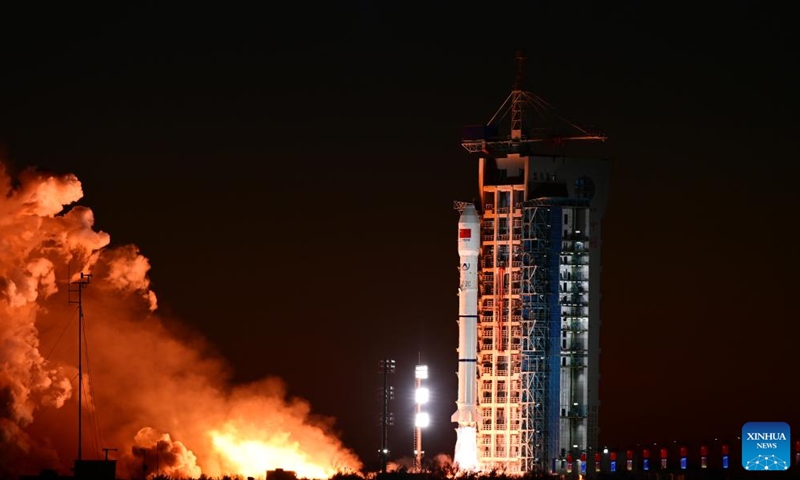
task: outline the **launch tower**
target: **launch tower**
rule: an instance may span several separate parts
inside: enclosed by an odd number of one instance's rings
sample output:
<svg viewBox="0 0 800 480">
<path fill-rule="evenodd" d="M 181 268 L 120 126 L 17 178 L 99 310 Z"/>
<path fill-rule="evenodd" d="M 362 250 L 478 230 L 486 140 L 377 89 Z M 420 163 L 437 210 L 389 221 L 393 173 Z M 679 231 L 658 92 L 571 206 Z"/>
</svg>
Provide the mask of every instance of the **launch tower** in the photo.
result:
<svg viewBox="0 0 800 480">
<path fill-rule="evenodd" d="M 573 471 L 579 472 L 582 452 L 592 459 L 598 448 L 599 327 L 601 222 L 607 199 L 609 163 L 605 160 L 568 157 L 544 152 L 550 147 L 575 141 L 605 141 L 606 136 L 562 120 L 544 100 L 521 89 L 524 58 L 519 54 L 517 80 L 509 97 L 487 125 L 465 127 L 462 147 L 479 158 L 479 183 L 480 249 L 478 279 L 477 332 L 477 450 L 480 470 L 498 469 L 508 473 L 541 472 L 566 472 L 568 457 L 574 460 Z M 534 129 L 527 123 L 533 111 L 554 114 L 564 128 Z M 507 133 L 501 132 L 497 120 L 503 112 L 511 121 Z"/>
</svg>

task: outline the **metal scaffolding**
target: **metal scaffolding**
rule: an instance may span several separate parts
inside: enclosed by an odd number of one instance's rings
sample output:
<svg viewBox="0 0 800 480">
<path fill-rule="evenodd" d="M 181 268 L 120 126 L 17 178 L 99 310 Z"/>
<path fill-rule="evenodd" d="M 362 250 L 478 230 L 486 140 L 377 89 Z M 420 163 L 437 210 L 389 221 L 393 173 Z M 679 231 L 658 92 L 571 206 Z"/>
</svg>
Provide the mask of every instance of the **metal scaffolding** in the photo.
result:
<svg viewBox="0 0 800 480">
<path fill-rule="evenodd" d="M 553 233 L 550 207 L 534 207 L 523 209 L 523 290 L 521 392 L 521 465 L 522 471 L 546 471 L 549 451 L 554 440 L 558 438 L 556 433 L 557 423 L 553 410 L 553 395 L 547 395 L 552 390 L 558 388 L 558 369 L 552 369 L 552 357 L 558 354 L 558 344 L 552 341 L 552 299 L 557 283 L 553 284 L 551 277 L 558 274 L 557 258 L 552 258 L 552 240 Z M 556 263 L 554 271 L 552 264 L 554 259 Z"/>
</svg>

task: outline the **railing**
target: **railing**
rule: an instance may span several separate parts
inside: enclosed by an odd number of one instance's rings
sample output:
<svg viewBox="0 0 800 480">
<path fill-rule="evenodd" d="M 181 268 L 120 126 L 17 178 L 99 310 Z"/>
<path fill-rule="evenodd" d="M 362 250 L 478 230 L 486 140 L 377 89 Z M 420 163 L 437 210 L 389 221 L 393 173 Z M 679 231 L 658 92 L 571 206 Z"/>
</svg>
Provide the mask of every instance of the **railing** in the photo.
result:
<svg viewBox="0 0 800 480">
<path fill-rule="evenodd" d="M 562 306 L 567 307 L 573 307 L 577 308 L 584 307 L 588 307 L 588 303 L 587 301 L 583 301 L 567 300 L 562 299 L 561 304 Z"/>
<path fill-rule="evenodd" d="M 569 364 L 567 365 L 563 365 L 563 367 L 572 368 L 582 368 L 580 369 L 587 367 L 581 361 L 576 359 Z"/>
<path fill-rule="evenodd" d="M 561 265 L 582 266 L 589 265 L 589 264 L 588 260 L 584 261 L 576 261 L 575 260 L 571 261 L 561 262 Z"/>
<path fill-rule="evenodd" d="M 568 330 L 575 332 L 586 331 L 588 327 L 584 326 L 581 322 L 571 322 L 567 327 Z"/>
<path fill-rule="evenodd" d="M 579 406 L 571 406 L 566 412 L 562 411 L 563 416 L 570 418 L 586 418 L 588 415 L 588 410 L 586 406 L 577 405 Z"/>
<path fill-rule="evenodd" d="M 560 280 L 568 282 L 584 281 L 588 281 L 589 280 L 588 276 L 585 276 L 578 273 L 574 274 L 572 274 L 568 276 L 564 274 L 560 274 Z"/>
<path fill-rule="evenodd" d="M 576 285 L 572 284 L 574 285 L 570 285 L 565 289 L 562 284 L 559 288 L 559 292 L 562 293 L 566 293 L 579 294 L 588 293 L 588 291 L 581 286 L 580 285 Z"/>
<path fill-rule="evenodd" d="M 572 241 L 588 241 L 588 235 L 587 235 L 580 233 L 571 233 L 564 236 L 563 235 L 563 240 Z"/>
</svg>

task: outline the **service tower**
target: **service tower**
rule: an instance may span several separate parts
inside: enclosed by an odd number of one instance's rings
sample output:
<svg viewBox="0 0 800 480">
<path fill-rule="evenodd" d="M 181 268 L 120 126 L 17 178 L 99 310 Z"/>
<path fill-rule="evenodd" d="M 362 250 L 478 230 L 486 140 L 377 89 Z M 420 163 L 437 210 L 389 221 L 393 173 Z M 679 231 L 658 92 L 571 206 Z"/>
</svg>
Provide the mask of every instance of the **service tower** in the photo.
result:
<svg viewBox="0 0 800 480">
<path fill-rule="evenodd" d="M 479 205 L 456 202 L 461 214 L 458 230 L 474 206 L 479 217 L 480 233 L 476 337 L 477 430 L 475 434 L 479 471 L 499 469 L 508 473 L 542 472 L 565 473 L 570 458 L 573 472 L 580 472 L 579 458 L 583 452 L 591 459 L 598 448 L 599 327 L 601 222 L 607 199 L 609 161 L 564 156 L 565 146 L 577 141 L 604 141 L 606 136 L 563 120 L 543 99 L 522 89 L 524 58 L 518 54 L 518 76 L 511 93 L 488 124 L 465 127 L 462 146 L 479 160 Z M 461 349 L 465 334 L 459 333 L 459 401 L 462 394 L 462 363 L 470 359 Z M 536 117 L 546 120 L 546 114 L 558 121 L 544 129 Z M 503 133 L 499 118 L 511 120 Z M 472 310 L 461 301 L 460 312 Z M 460 315 L 460 326 L 469 323 Z"/>
</svg>

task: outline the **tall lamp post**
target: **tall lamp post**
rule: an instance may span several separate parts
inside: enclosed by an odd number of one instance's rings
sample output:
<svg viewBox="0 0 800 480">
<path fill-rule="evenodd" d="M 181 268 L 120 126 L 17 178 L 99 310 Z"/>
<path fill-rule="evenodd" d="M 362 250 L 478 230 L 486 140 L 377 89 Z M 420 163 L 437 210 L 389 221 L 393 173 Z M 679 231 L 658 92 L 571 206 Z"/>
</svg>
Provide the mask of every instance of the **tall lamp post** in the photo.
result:
<svg viewBox="0 0 800 480">
<path fill-rule="evenodd" d="M 396 363 L 394 359 L 383 358 L 380 363 L 380 371 L 383 376 L 383 384 L 381 393 L 382 401 L 381 428 L 381 447 L 379 451 L 381 464 L 380 469 L 381 473 L 387 473 L 387 467 L 389 450 L 388 445 L 388 427 L 393 424 L 393 414 L 389 410 L 389 401 L 394 399 L 394 392 L 393 387 L 388 384 L 388 375 L 394 373 L 396 368 Z"/>
<path fill-rule="evenodd" d="M 416 406 L 415 413 L 414 456 L 414 468 L 417 472 L 422 470 L 422 459 L 424 452 L 422 449 L 422 429 L 428 426 L 430 422 L 430 418 L 428 413 L 422 411 L 422 406 L 429 401 L 429 390 L 422 386 L 422 380 L 428 379 L 428 368 L 424 365 L 417 365 L 415 371 L 416 386 L 415 393 L 415 402 Z"/>
</svg>

